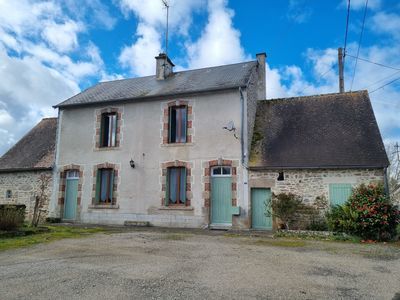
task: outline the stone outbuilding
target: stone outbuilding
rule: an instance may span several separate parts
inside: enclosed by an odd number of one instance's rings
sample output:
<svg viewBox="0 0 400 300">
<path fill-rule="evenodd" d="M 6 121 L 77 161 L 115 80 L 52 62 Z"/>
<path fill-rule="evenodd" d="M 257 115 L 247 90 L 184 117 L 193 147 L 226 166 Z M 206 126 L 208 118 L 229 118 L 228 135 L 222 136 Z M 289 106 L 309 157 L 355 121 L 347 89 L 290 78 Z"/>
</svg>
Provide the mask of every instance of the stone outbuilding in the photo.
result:
<svg viewBox="0 0 400 300">
<path fill-rule="evenodd" d="M 347 200 L 353 188 L 361 183 L 384 182 L 386 171 L 389 163 L 367 91 L 352 92 L 258 101 L 257 111 L 249 163 L 249 188 L 251 195 L 250 211 L 253 227 L 273 227 L 272 219 L 257 225 L 258 219 L 263 220 L 264 216 L 259 213 L 261 205 L 257 199 L 271 198 L 272 193 L 291 193 L 301 196 L 307 204 L 315 205 L 317 200 L 324 200 L 328 205 L 341 204 Z"/>
<path fill-rule="evenodd" d="M 55 147 L 57 123 L 57 118 L 44 118 L 16 144 L 0 158 L 0 204 L 22 204 L 26 205 L 27 220 L 32 219 L 35 202 L 35 196 L 39 191 L 39 186 L 43 177 L 47 177 L 49 181 L 47 185 L 46 192 L 49 201 L 52 191 L 52 175 L 55 156 Z M 47 216 L 48 206 L 48 200 L 41 209 L 44 210 L 43 216 Z"/>
</svg>

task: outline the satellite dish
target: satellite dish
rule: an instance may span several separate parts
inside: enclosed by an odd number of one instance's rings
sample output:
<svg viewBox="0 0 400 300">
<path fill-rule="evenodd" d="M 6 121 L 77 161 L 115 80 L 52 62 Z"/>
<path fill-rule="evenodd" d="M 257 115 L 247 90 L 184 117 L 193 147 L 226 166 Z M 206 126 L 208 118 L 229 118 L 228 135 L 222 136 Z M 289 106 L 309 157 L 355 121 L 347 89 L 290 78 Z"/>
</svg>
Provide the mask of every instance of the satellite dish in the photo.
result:
<svg viewBox="0 0 400 300">
<path fill-rule="evenodd" d="M 225 129 L 229 131 L 235 131 L 236 129 L 233 121 L 229 121 L 227 125 L 228 126 L 223 127 L 223 129 Z"/>
</svg>

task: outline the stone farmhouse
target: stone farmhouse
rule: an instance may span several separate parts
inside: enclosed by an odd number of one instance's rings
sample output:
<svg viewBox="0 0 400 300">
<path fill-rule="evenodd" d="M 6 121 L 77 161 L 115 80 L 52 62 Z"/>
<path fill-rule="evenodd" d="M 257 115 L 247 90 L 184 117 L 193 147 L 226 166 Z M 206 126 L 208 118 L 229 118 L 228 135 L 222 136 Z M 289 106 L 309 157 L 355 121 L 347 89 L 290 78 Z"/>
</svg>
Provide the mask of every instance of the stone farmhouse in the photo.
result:
<svg viewBox="0 0 400 300">
<path fill-rule="evenodd" d="M 383 182 L 388 161 L 367 91 L 271 100 L 266 100 L 265 53 L 256 55 L 256 60 L 242 63 L 178 72 L 174 72 L 172 62 L 164 53 L 156 57 L 155 67 L 156 75 L 100 83 L 56 105 L 59 110 L 51 202 L 49 206 L 49 216 L 73 222 L 110 224 L 140 224 L 149 223 L 156 226 L 236 229 L 271 229 L 276 226 L 272 219 L 265 216 L 265 202 L 270 200 L 272 193 L 292 192 L 302 196 L 307 203 L 313 204 L 317 199 L 324 198 L 333 205 L 344 202 L 354 186 L 364 182 Z"/>
</svg>

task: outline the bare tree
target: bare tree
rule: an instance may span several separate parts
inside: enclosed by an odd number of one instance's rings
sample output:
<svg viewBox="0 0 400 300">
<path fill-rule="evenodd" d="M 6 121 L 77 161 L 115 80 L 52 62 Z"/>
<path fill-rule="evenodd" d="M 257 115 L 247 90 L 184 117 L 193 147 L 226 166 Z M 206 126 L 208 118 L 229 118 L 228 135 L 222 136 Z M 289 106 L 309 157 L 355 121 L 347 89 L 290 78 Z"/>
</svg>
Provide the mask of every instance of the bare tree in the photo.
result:
<svg viewBox="0 0 400 300">
<path fill-rule="evenodd" d="M 388 183 L 389 187 L 389 195 L 392 199 L 394 195 L 393 194 L 394 192 L 400 188 L 400 147 L 399 143 L 387 143 L 385 146 L 388 157 L 390 164 L 390 165 L 387 170 Z"/>
<path fill-rule="evenodd" d="M 33 216 L 31 225 L 35 227 L 39 224 L 41 213 L 43 210 L 44 205 L 48 200 L 48 193 L 47 195 L 49 185 L 51 180 L 51 176 L 46 174 L 41 174 L 38 179 L 37 181 L 38 185 L 37 190 L 35 194 L 35 203 Z"/>
</svg>

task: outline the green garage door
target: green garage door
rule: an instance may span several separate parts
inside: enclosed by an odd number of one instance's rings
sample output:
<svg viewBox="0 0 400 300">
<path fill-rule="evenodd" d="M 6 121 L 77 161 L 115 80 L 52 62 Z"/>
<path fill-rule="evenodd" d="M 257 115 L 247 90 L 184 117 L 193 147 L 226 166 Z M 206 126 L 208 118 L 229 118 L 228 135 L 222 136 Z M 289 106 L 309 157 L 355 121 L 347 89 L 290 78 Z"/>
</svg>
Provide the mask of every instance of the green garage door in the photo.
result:
<svg viewBox="0 0 400 300">
<path fill-rule="evenodd" d="M 265 214 L 266 208 L 266 203 L 269 203 L 271 200 L 271 190 L 266 188 L 251 188 L 251 200 L 252 222 L 252 228 L 255 229 L 268 230 L 272 229 L 272 216 L 267 217 Z"/>
</svg>

